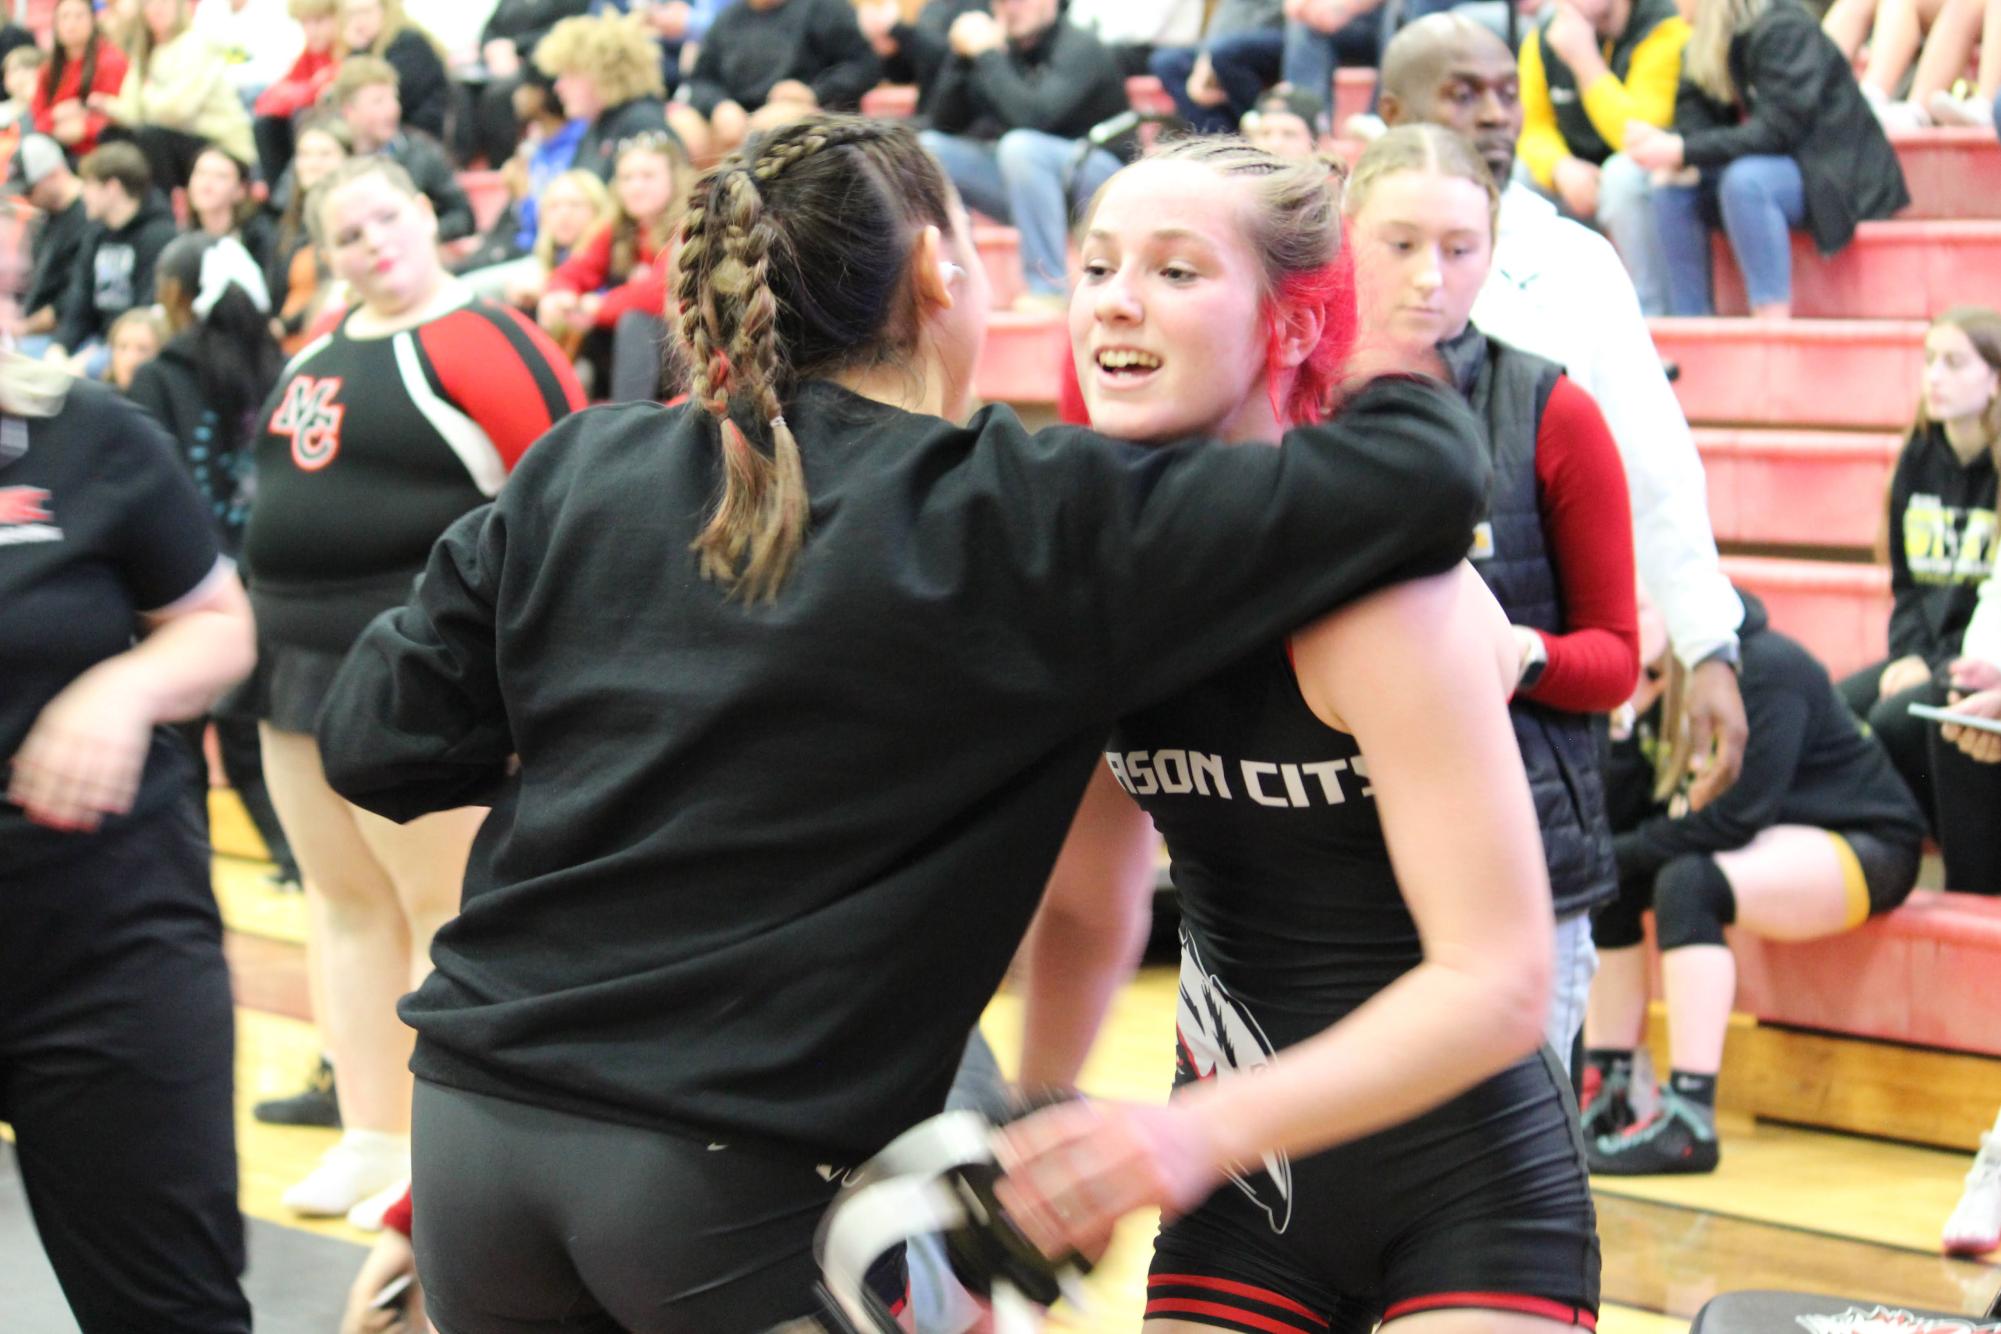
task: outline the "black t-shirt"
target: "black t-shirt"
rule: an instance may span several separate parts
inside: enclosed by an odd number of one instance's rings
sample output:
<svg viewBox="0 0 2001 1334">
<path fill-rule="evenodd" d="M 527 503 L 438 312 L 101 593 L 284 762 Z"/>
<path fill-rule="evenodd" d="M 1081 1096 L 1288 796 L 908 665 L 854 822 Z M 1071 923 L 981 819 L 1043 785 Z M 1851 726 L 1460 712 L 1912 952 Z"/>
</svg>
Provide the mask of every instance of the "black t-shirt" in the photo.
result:
<svg viewBox="0 0 2001 1334">
<path fill-rule="evenodd" d="M 93 382 L 77 382 L 55 418 L 0 417 L 0 468 L 0 761 L 16 754 L 45 705 L 86 670 L 132 646 L 141 613 L 166 608 L 195 591 L 214 571 L 220 558 L 210 519 L 162 429 L 132 404 Z M 17 806 L 0 800 L 0 869 L 63 854 L 83 836 L 36 827 Z M 108 825 L 138 820 L 186 789 L 184 755 L 163 730 L 157 732 L 134 810 Z"/>
</svg>

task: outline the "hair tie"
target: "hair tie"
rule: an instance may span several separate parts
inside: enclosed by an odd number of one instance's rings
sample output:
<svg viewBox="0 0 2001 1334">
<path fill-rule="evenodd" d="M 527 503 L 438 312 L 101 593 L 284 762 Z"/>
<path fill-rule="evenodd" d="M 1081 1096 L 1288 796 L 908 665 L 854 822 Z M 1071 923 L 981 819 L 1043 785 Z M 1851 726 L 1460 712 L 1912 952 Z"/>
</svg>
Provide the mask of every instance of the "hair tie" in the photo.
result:
<svg viewBox="0 0 2001 1334">
<path fill-rule="evenodd" d="M 195 315 L 205 321 L 226 290 L 233 284 L 245 293 L 260 314 L 269 314 L 271 305 L 268 286 L 262 273 L 244 246 L 235 237 L 224 237 L 209 247 L 202 256 L 197 293 L 192 304 Z"/>
</svg>

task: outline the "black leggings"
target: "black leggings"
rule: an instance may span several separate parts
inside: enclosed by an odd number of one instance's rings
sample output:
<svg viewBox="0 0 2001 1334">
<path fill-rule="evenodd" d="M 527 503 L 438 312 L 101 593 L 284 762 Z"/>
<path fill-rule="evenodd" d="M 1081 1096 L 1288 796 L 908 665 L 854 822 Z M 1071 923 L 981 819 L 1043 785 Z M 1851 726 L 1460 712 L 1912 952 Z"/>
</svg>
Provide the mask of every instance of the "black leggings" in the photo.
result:
<svg viewBox="0 0 2001 1334">
<path fill-rule="evenodd" d="M 2001 896 L 2001 791 L 2001 763 L 1989 764 L 1974 760 L 1943 739 L 1937 726 L 1928 724 L 1938 835 L 1942 849 L 1946 889 Z"/>
<path fill-rule="evenodd" d="M 1854 715 L 1866 721 L 1885 749 L 1897 771 L 1917 799 L 1929 825 L 1936 829 L 1934 786 L 1927 733 L 1936 730 L 1933 725 L 1908 713 L 1908 706 L 1914 702 L 1943 707 L 1947 693 L 1932 680 L 1885 698 L 1878 694 L 1876 682 L 1889 662 L 1884 660 L 1842 679 L 1836 687 Z"/>
<path fill-rule="evenodd" d="M 100 835 L 78 835 L 75 855 L 24 867 L 0 861 L 0 1119 L 13 1123 L 27 1200 L 48 1256 L 83 1334 L 249 1334 L 251 1313 L 237 1281 L 244 1265 L 244 1229 L 238 1208 L 233 1112 L 233 1013 L 218 916 L 209 884 L 207 848 L 184 799 L 160 814 Z"/>
<path fill-rule="evenodd" d="M 847 1165 L 817 1164 L 807 1157 L 684 1138 L 418 1081 L 413 1107 L 414 1243 L 430 1319 L 441 1334 L 528 1334 L 532 1331 L 652 1334 L 758 1334 L 784 1322 L 816 1314 L 813 1235 Z M 901 1261 L 889 1287 L 901 1297 Z"/>
</svg>

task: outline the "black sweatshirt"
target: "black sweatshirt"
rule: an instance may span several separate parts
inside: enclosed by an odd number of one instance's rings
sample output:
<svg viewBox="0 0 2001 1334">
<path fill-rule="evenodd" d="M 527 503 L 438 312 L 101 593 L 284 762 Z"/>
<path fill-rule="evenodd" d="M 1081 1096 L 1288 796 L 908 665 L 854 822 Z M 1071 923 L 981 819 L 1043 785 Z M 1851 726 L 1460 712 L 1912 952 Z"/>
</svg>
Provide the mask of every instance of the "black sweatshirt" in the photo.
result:
<svg viewBox="0 0 2001 1334">
<path fill-rule="evenodd" d="M 823 110 L 854 111 L 864 93 L 880 79 L 880 62 L 859 27 L 851 0 L 785 0 L 774 8 L 754 9 L 744 0 L 736 0 L 717 14 L 700 45 L 699 55 L 684 92 L 685 99 L 706 118 L 724 101 L 735 101 L 748 112 L 762 108 L 774 84 L 792 79 L 809 85 Z"/>
<path fill-rule="evenodd" d="M 509 487 L 442 537 L 413 603 L 376 620 L 350 656 L 320 717 L 328 780 L 347 798 L 397 821 L 465 804 L 492 804 L 467 868 L 462 912 L 435 937 L 435 973 L 400 1009 L 419 1036 L 412 1067 L 423 1079 L 588 1116 L 726 1141 L 809 1146 L 827 1161 L 857 1161 L 942 1104 L 966 1038 L 1014 955 L 1114 719 L 1172 694 L 1328 608 L 1390 579 L 1446 569 L 1464 555 L 1484 492 L 1476 424 L 1454 394 L 1406 381 L 1371 386 L 1336 423 L 1293 432 L 1286 447 L 1126 446 L 1063 427 L 1030 435 L 1008 408 L 987 408 L 965 427 L 871 403 L 824 382 L 805 385 L 786 412 L 801 444 L 813 506 L 808 544 L 776 603 L 746 607 L 699 577 L 690 547 L 720 488 L 716 430 L 700 410 L 629 404 L 578 413 L 527 452 Z"/>
<path fill-rule="evenodd" d="M 1651 766 L 1616 762 L 1608 771 L 1608 806 L 1620 831 L 1613 840 L 1621 881 L 1650 876 L 1675 857 L 1687 853 L 1710 854 L 1742 848 L 1764 829 L 1780 824 L 1804 825 L 1840 832 L 1858 832 L 1916 848 L 1925 835 L 1925 824 L 1912 796 L 1879 743 L 1864 732 L 1831 683 L 1826 669 L 1796 642 L 1770 628 L 1764 607 L 1754 596 L 1739 589 L 1746 611 L 1739 633 L 1741 650 L 1740 686 L 1750 729 L 1742 769 L 1734 785 L 1700 811 L 1672 819 L 1650 801 Z M 1621 819 L 1622 812 L 1647 812 L 1632 826 Z"/>
<path fill-rule="evenodd" d="M 990 7 L 979 0 L 927 0 L 914 20 L 898 22 L 890 31 L 897 48 L 895 53 L 883 59 L 883 76 L 890 82 L 916 85 L 919 90 L 919 115 L 927 113 L 939 74 L 951 56 L 949 37 L 950 26 L 963 14 L 971 12 L 987 13 Z"/>
<path fill-rule="evenodd" d="M 71 283 L 85 239 L 92 226 L 80 195 L 69 207 L 45 216 L 33 237 L 33 267 L 26 295 L 21 304 L 22 311 L 29 316 L 43 309 L 56 310 Z"/>
<path fill-rule="evenodd" d="M 1026 128 L 1073 140 L 1084 137 L 1096 124 L 1130 110 L 1123 79 L 1111 54 L 1095 35 L 1061 19 L 1022 44 L 1011 42 L 971 60 L 950 55 L 939 74 L 929 108 L 933 129 L 981 140 L 996 140 L 1007 131 Z"/>
<path fill-rule="evenodd" d="M 1991 452 L 1983 450 L 1970 465 L 1962 465 L 1945 437 L 1943 427 L 1936 424 L 1911 434 L 1893 472 L 1889 509 L 1893 607 L 1888 633 L 1892 659 L 1915 655 L 1924 659 L 1935 672 L 1960 655 L 1961 642 L 1978 600 L 1979 588 L 1993 569 L 1997 536 L 1997 478 Z"/>
<path fill-rule="evenodd" d="M 152 303 L 155 285 L 154 268 L 159 255 L 179 234 L 163 196 L 151 192 L 131 219 L 115 230 L 101 222 L 92 222 L 84 234 L 66 292 L 58 308 L 58 324 L 52 342 L 74 353 L 92 338 L 107 336 L 110 324 L 131 308 Z"/>
</svg>

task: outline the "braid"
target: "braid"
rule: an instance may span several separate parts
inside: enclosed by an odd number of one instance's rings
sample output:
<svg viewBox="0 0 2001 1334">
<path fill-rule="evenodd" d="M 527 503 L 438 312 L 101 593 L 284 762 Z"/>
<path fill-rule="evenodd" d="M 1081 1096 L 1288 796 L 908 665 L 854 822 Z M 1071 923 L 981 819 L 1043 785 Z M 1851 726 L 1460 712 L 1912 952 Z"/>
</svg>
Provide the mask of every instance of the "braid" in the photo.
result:
<svg viewBox="0 0 2001 1334">
<path fill-rule="evenodd" d="M 914 193 L 927 221 L 949 224 L 944 205 L 948 190 L 908 130 L 848 116 L 808 119 L 766 135 L 707 174 L 693 189 L 684 221 L 675 281 L 679 334 L 690 373 L 691 400 L 718 421 L 723 478 L 714 513 L 692 544 L 702 574 L 748 602 L 775 598 L 806 538 L 810 509 L 801 451 L 783 413 L 802 368 L 816 375 L 856 354 L 880 350 L 882 314 L 901 281 L 901 263 L 882 245 L 912 213 Z M 926 176 L 913 192 L 891 188 L 892 165 L 906 158 Z M 821 164 L 797 180 L 787 180 L 801 165 L 842 147 L 856 150 L 847 162 Z M 833 237 L 834 254 L 811 250 Z M 899 180 L 909 180 L 913 168 L 904 164 Z"/>
</svg>

